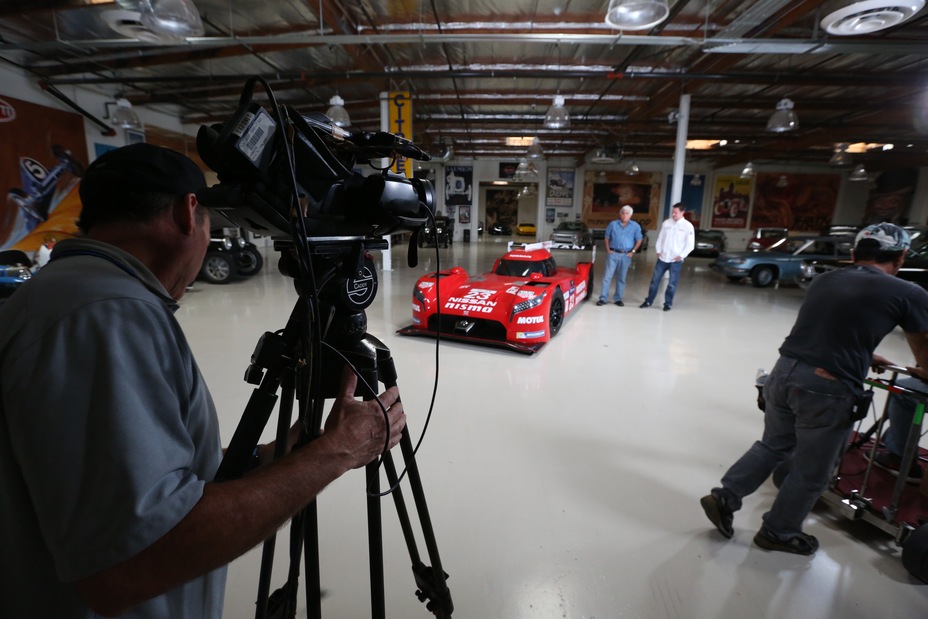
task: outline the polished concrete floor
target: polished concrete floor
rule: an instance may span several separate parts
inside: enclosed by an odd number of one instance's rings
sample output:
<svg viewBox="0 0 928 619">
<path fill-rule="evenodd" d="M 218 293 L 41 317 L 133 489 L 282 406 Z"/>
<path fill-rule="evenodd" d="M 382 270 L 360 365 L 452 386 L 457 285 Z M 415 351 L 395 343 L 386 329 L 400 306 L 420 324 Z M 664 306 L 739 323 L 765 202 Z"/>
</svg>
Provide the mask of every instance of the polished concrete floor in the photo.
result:
<svg viewBox="0 0 928 619">
<path fill-rule="evenodd" d="M 438 264 L 434 250 L 421 254 L 418 268 L 407 267 L 405 244 L 392 250 L 392 270 L 381 273 L 380 293 L 368 313 L 368 330 L 392 349 L 413 438 L 423 431 L 437 382 L 431 420 L 417 459 L 441 557 L 458 617 L 468 619 L 911 618 L 928 615 L 928 587 L 908 575 L 893 540 L 864 522 L 850 522 L 820 507 L 810 516 L 805 529 L 819 538 L 822 549 L 812 558 L 763 551 L 750 543 L 776 490 L 768 481 L 736 515 L 734 539 L 724 540 L 704 517 L 698 500 L 761 433 L 762 417 L 755 404 L 756 369 L 770 367 L 803 299 L 803 290 L 788 286 L 766 289 L 730 283 L 708 269 L 708 259 L 687 259 L 672 312 L 640 308 L 653 266 L 653 250 L 635 259 L 623 308 L 587 303 L 569 317 L 561 333 L 534 357 L 477 347 L 394 335 L 411 321 L 411 292 L 415 279 Z M 270 264 L 254 278 L 220 287 L 197 283 L 177 312 L 219 407 L 225 440 L 232 434 L 251 389 L 241 378 L 260 333 L 283 328 L 295 298 L 293 285 Z M 370 616 L 364 480 L 357 470 L 331 485 L 319 498 L 324 618 L 355 619 Z M 391 500 L 384 501 L 386 617 L 401 619 L 431 616 L 416 598 L 409 558 Z M 225 618 L 253 617 L 261 553 L 253 551 L 230 566 Z M 504 238 L 483 237 L 477 242 L 440 250 L 441 266 L 460 265 L 473 272 L 484 272 L 505 249 Z M 903 337 L 898 331 L 886 338 L 878 352 L 899 363 L 912 362 Z M 277 551 L 274 588 L 284 580 L 285 548 Z M 563 265 L 577 259 L 576 252 L 557 252 Z M 419 553 L 429 562 L 421 540 Z"/>
</svg>

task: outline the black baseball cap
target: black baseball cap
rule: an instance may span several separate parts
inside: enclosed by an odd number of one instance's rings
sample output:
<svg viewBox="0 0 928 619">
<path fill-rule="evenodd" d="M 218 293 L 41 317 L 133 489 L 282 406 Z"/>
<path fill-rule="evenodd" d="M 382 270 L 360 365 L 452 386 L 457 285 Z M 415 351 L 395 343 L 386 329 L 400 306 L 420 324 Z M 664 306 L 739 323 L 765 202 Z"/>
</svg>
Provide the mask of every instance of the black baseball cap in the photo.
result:
<svg viewBox="0 0 928 619">
<path fill-rule="evenodd" d="M 92 204 L 101 196 L 127 192 L 158 193 L 182 195 L 193 193 L 207 185 L 204 174 L 191 159 L 173 150 L 145 143 L 137 143 L 106 152 L 89 165 L 81 179 L 80 194 L 83 205 Z"/>
</svg>

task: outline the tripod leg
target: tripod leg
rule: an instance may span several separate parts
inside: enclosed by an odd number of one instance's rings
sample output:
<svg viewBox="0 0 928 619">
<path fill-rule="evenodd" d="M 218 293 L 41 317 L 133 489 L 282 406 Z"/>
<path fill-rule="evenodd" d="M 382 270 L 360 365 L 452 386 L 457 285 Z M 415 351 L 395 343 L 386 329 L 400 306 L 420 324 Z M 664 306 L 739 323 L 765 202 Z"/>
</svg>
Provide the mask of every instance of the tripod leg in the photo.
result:
<svg viewBox="0 0 928 619">
<path fill-rule="evenodd" d="M 367 486 L 367 506 L 370 578 L 371 588 L 371 605 L 372 619 L 385 619 L 385 595 L 383 553 L 382 515 L 381 506 L 379 471 L 376 461 L 366 466 Z"/>
</svg>

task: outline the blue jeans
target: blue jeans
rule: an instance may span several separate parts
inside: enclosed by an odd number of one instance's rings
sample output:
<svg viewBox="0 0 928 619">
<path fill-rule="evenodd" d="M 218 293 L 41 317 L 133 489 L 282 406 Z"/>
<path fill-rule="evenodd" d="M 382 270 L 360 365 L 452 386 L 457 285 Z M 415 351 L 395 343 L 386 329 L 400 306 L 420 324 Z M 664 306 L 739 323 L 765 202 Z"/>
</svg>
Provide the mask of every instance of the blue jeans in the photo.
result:
<svg viewBox="0 0 928 619">
<path fill-rule="evenodd" d="M 889 452 L 901 457 L 904 450 L 908 434 L 913 422 L 917 400 L 911 396 L 899 394 L 891 394 L 888 401 L 887 412 L 891 427 L 883 434 L 883 441 L 886 448 Z M 912 377 L 898 379 L 897 385 L 923 393 L 928 393 L 928 385 L 919 379 Z"/>
<path fill-rule="evenodd" d="M 669 280 L 664 295 L 664 306 L 672 306 L 673 300 L 683 263 L 683 261 L 665 262 L 662 260 L 658 259 L 653 272 L 647 297 L 645 301 L 648 305 L 653 303 L 659 287 L 661 279 L 666 271 L 670 271 Z"/>
<path fill-rule="evenodd" d="M 722 487 L 712 491 L 721 495 L 732 510 L 740 509 L 744 497 L 754 492 L 786 458 L 791 458 L 790 468 L 769 511 L 763 517 L 765 527 L 779 539 L 788 540 L 802 532 L 802 524 L 831 479 L 839 458 L 848 442 L 852 426 L 851 413 L 856 396 L 851 388 L 840 381 L 823 377 L 815 373 L 815 368 L 791 358 L 780 357 L 765 383 L 764 392 L 766 403 L 763 436 L 723 476 Z"/>
<path fill-rule="evenodd" d="M 615 294 L 612 300 L 615 302 L 622 300 L 624 291 L 626 284 L 627 273 L 631 263 L 631 259 L 626 253 L 619 252 L 608 253 L 602 284 L 600 299 L 604 303 L 607 299 L 611 282 L 615 272 L 616 276 Z"/>
</svg>

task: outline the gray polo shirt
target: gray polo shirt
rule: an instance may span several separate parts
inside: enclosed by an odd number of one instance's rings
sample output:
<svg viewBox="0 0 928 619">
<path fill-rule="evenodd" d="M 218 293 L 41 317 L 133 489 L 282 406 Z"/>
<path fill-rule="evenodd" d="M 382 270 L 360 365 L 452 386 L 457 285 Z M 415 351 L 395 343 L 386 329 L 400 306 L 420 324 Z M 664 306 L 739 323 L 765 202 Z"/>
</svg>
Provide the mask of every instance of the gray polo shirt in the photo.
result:
<svg viewBox="0 0 928 619">
<path fill-rule="evenodd" d="M 808 290 L 795 324 L 779 351 L 783 355 L 800 360 L 812 366 L 823 368 L 855 389 L 859 389 L 871 363 L 873 352 L 884 337 L 898 326 L 910 333 L 928 333 L 928 292 L 916 285 L 888 274 L 875 267 L 855 265 L 827 273 L 815 278 Z"/>
<path fill-rule="evenodd" d="M 0 617 L 95 617 L 79 600 L 72 583 L 132 557 L 172 529 L 200 499 L 206 480 L 212 479 L 222 455 L 215 407 L 174 314 L 176 304 L 156 278 L 135 258 L 107 244 L 75 238 L 56 244 L 52 261 L 10 298 L 0 311 L 0 572 Z M 223 568 L 141 605 L 125 617 L 218 618 L 222 613 L 225 573 Z"/>
</svg>

